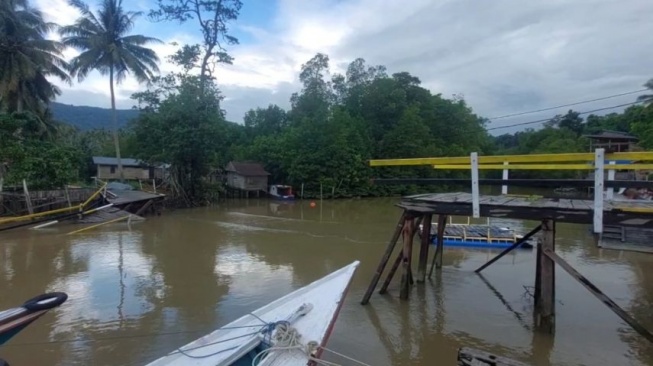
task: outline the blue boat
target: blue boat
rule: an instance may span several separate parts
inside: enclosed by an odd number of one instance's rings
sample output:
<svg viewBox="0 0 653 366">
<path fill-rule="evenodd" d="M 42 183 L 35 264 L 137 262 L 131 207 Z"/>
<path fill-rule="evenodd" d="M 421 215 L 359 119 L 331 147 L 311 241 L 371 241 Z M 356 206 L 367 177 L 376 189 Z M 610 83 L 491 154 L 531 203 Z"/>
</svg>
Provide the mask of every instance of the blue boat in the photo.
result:
<svg viewBox="0 0 653 366">
<path fill-rule="evenodd" d="M 60 292 L 53 292 L 40 295 L 33 298 L 27 301 L 21 306 L 2 311 L 0 311 L 0 346 L 8 341 L 30 324 L 42 316 L 50 310 L 63 304 L 67 299 L 67 294 Z"/>
<path fill-rule="evenodd" d="M 487 225 L 453 224 L 446 224 L 443 241 L 444 246 L 461 247 L 484 248 L 491 248 L 504 249 L 510 247 L 523 238 L 523 235 L 518 234 L 512 229 L 504 227 Z M 536 239 L 531 238 L 517 247 L 520 249 L 532 249 L 536 243 Z M 432 244 L 437 244 L 437 223 L 432 223 L 430 238 Z M 420 226 L 420 236 L 423 231 L 421 224 Z"/>
</svg>

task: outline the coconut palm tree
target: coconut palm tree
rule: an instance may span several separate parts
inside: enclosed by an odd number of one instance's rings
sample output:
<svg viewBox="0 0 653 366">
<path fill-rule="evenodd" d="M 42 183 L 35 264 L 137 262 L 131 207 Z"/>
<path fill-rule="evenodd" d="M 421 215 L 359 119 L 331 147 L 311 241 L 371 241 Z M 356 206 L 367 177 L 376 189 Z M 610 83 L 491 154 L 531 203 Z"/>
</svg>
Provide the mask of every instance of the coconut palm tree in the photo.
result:
<svg viewBox="0 0 653 366">
<path fill-rule="evenodd" d="M 114 83 L 120 84 L 130 72 L 140 82 L 149 82 L 158 70 L 157 64 L 159 60 L 155 52 L 144 46 L 149 43 L 160 43 L 158 39 L 141 35 L 129 35 L 135 20 L 143 13 L 125 11 L 122 6 L 122 0 L 101 0 L 97 14 L 92 13 L 87 4 L 79 0 L 69 0 L 70 5 L 76 8 L 81 14 L 74 24 L 60 28 L 63 43 L 82 52 L 70 61 L 71 66 L 70 70 L 72 75 L 77 77 L 80 82 L 92 71 L 96 70 L 109 77 L 111 99 L 113 134 L 120 179 L 124 179 L 121 161 L 119 140 L 117 128 Z"/>
<path fill-rule="evenodd" d="M 58 42 L 46 39 L 46 34 L 57 27 L 57 24 L 45 22 L 40 11 L 30 6 L 27 0 L 2 0 L 0 4 L 0 110 L 7 112 L 29 110 L 43 117 L 50 101 L 60 94 L 60 90 L 46 78 L 53 76 L 69 83 L 70 78 L 66 71 L 68 64 L 64 61 L 62 53 L 64 45 Z"/>
</svg>

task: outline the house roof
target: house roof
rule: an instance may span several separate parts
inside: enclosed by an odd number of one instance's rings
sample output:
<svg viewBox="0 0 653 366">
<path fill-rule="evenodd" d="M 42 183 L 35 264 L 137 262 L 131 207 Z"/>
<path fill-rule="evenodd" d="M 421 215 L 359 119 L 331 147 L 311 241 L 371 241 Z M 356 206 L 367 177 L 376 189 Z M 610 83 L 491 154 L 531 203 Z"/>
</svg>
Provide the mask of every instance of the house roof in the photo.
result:
<svg viewBox="0 0 653 366">
<path fill-rule="evenodd" d="M 99 165 L 118 165 L 116 158 L 112 157 L 107 157 L 95 156 L 92 158 L 94 164 Z M 127 166 L 136 167 L 141 166 L 145 164 L 136 159 L 130 158 L 121 158 L 121 163 L 123 167 Z"/>
<path fill-rule="evenodd" d="M 117 159 L 113 157 L 105 157 L 95 156 L 92 158 L 94 164 L 99 165 L 113 165 L 117 166 Z M 137 159 L 129 158 L 121 158 L 121 164 L 125 167 L 135 167 L 148 166 L 148 164 Z M 153 166 L 160 168 L 166 169 L 170 168 L 170 164 L 165 163 L 163 164 L 157 164 Z"/>
<path fill-rule="evenodd" d="M 629 134 L 624 132 L 616 131 L 605 130 L 598 134 L 585 135 L 585 137 L 596 139 L 604 139 L 621 140 L 638 141 L 638 138 Z"/>
<path fill-rule="evenodd" d="M 231 161 L 227 166 L 225 170 L 229 172 L 234 172 L 240 175 L 245 176 L 266 176 L 271 175 L 263 168 L 262 164 L 254 162 L 237 162 Z"/>
</svg>

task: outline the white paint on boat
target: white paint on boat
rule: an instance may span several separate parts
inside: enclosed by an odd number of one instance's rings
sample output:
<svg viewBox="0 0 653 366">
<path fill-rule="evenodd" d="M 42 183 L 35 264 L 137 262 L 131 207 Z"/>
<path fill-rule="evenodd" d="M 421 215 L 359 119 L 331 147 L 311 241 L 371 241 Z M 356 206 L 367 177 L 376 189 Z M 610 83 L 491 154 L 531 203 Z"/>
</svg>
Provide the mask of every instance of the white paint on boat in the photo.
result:
<svg viewBox="0 0 653 366">
<path fill-rule="evenodd" d="M 169 354 L 150 363 L 146 366 L 162 366 L 167 365 L 184 366 L 188 365 L 199 366 L 216 366 L 229 359 L 241 348 L 256 342 L 259 332 L 264 325 L 259 318 L 268 323 L 297 318 L 291 325 L 301 334 L 301 340 L 304 345 L 313 340 L 320 345 L 325 346 L 352 277 L 360 262 L 356 261 L 320 279 L 258 309 L 182 347 L 181 351 L 194 357 L 209 356 L 201 358 L 193 358 L 174 350 Z M 259 366 L 285 365 L 290 366 L 308 365 L 309 359 L 301 350 L 273 351 L 261 360 Z M 308 313 L 300 317 L 293 316 L 304 303 L 313 306 Z"/>
</svg>

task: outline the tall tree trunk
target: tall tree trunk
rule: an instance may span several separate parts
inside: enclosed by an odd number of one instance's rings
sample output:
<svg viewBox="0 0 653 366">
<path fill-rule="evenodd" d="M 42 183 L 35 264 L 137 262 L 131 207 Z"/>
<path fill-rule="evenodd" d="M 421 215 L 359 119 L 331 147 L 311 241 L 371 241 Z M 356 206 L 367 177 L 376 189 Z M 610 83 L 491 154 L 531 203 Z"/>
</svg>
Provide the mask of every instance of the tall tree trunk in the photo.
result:
<svg viewBox="0 0 653 366">
<path fill-rule="evenodd" d="M 110 66 L 110 90 L 111 96 L 112 118 L 112 123 L 113 135 L 117 161 L 119 178 L 120 178 L 120 182 L 124 182 L 124 176 L 123 169 L 121 161 L 120 146 L 119 139 L 117 121 L 117 115 L 115 103 L 115 98 L 113 76 L 113 68 L 114 67 Z"/>
</svg>

